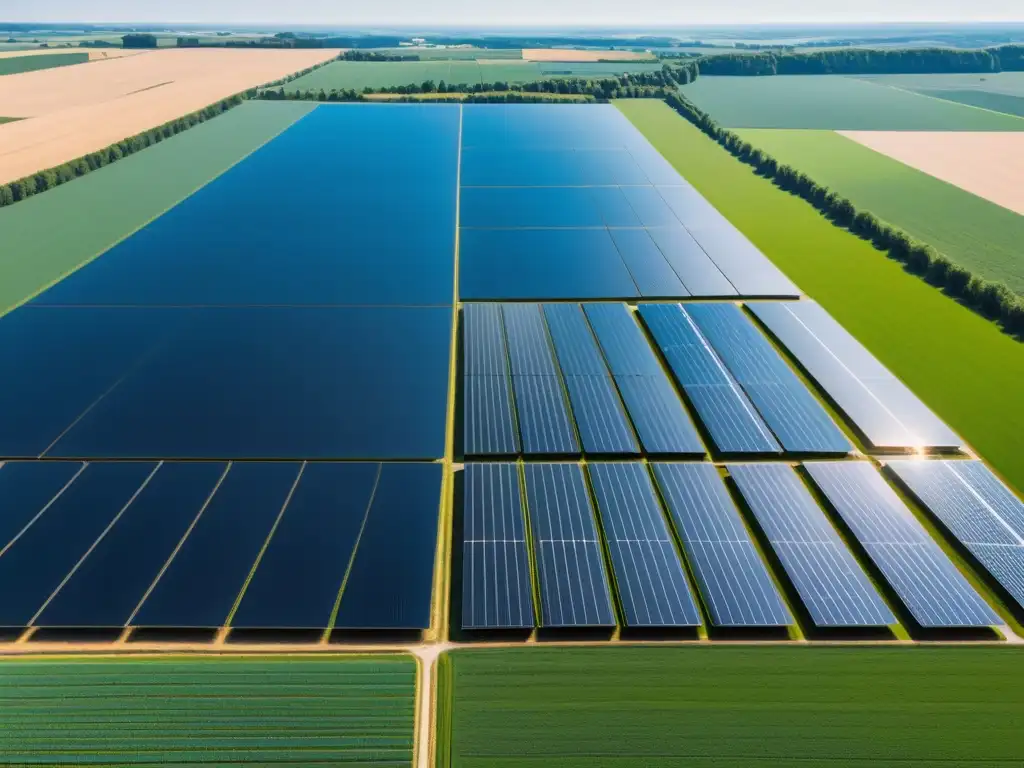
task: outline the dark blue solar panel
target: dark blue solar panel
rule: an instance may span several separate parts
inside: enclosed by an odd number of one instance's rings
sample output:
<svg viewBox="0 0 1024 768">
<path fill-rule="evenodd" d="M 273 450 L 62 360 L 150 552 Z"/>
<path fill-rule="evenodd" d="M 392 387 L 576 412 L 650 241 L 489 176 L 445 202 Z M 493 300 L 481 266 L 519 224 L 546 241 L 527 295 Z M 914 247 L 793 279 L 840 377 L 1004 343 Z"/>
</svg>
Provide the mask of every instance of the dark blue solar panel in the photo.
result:
<svg viewBox="0 0 1024 768">
<path fill-rule="evenodd" d="M 150 326 L 150 314 L 175 318 L 173 332 L 153 333 L 130 359 L 127 354 L 115 377 L 88 401 L 78 401 L 81 410 L 67 417 L 63 430 L 81 415 L 46 454 L 55 457 L 279 458 L 283 457 L 352 458 L 430 458 L 443 456 L 452 310 L 444 308 L 360 308 L 108 309 L 24 309 L 47 326 L 53 313 L 73 327 L 83 322 L 94 336 L 86 349 L 110 327 L 110 314 L 126 325 Z M 37 375 L 62 371 L 70 381 L 91 381 L 93 362 L 76 347 L 77 330 L 49 346 L 48 355 L 69 357 L 75 365 L 31 367 Z M 32 437 L 51 421 L 45 406 L 51 403 L 63 410 L 65 394 L 44 383 L 34 405 L 37 414 L 23 425 L 23 446 L 39 446 Z M 0 344 L 0 361 L 22 358 Z M 31 325 L 25 329 L 28 339 L 40 340 Z"/>
<path fill-rule="evenodd" d="M 462 142 L 464 148 L 485 147 L 503 148 L 512 147 L 535 149 L 623 149 L 638 141 L 636 130 L 616 108 L 610 105 L 574 105 L 567 110 L 564 105 L 539 104 L 523 105 L 467 105 L 463 107 Z"/>
<path fill-rule="evenodd" d="M 659 193 L 671 209 L 679 221 L 688 229 L 700 223 L 727 221 L 695 188 L 680 178 L 671 185 L 662 184 L 658 188 Z"/>
<path fill-rule="evenodd" d="M 33 624 L 44 627 L 123 627 L 200 512 L 228 467 L 222 463 L 167 463 L 163 464 L 104 537 L 100 540 Z"/>
<path fill-rule="evenodd" d="M 26 626 L 115 518 L 126 506 L 156 468 L 156 463 L 91 464 L 0 556 L 0 626 L 13 627 Z"/>
<path fill-rule="evenodd" d="M 585 304 L 584 310 L 604 353 L 605 358 L 613 375 L 663 375 L 662 367 L 647 342 L 642 330 L 636 323 L 631 312 L 624 304 L 609 303 L 605 304 Z"/>
<path fill-rule="evenodd" d="M 660 185 L 685 184 L 684 180 L 675 169 L 639 132 L 635 132 L 628 145 L 630 153 L 637 164 L 643 171 L 651 184 Z"/>
<path fill-rule="evenodd" d="M 896 620 L 858 563 L 792 468 L 784 464 L 738 464 L 729 466 L 729 471 L 759 523 L 816 626 L 824 627 L 879 626 L 894 624 Z"/>
<path fill-rule="evenodd" d="M 623 192 L 644 227 L 656 227 L 679 226 L 679 221 L 654 186 L 633 186 L 631 187 L 623 187 Z"/>
<path fill-rule="evenodd" d="M 609 375 L 571 375 L 565 377 L 565 383 L 584 450 L 591 453 L 626 454 L 639 453 L 613 380 Z"/>
<path fill-rule="evenodd" d="M 527 454 L 573 454 L 579 452 L 579 447 L 569 413 L 561 380 L 556 376 L 513 376 L 518 421 L 522 435 L 522 451 Z"/>
<path fill-rule="evenodd" d="M 685 228 L 677 222 L 671 225 L 648 228 L 649 234 L 690 294 L 703 297 L 729 297 L 737 295 L 737 290 L 701 248 Z"/>
<path fill-rule="evenodd" d="M 535 625 L 529 563 L 526 548 L 525 529 L 518 472 L 515 464 L 468 464 L 465 469 L 464 510 L 462 628 L 467 629 L 512 628 L 531 628 Z"/>
<path fill-rule="evenodd" d="M 846 415 L 870 444 L 877 448 L 896 447 L 960 447 L 963 442 L 858 342 L 817 304 L 811 301 L 777 303 L 758 303 L 750 305 L 752 311 L 784 345 L 800 364 Z"/>
<path fill-rule="evenodd" d="M 298 479 L 302 464 L 287 462 L 246 462 L 233 464 L 192 530 L 130 622 L 133 626 L 177 628 L 210 628 L 224 625 L 273 527 Z"/>
<path fill-rule="evenodd" d="M 77 462 L 6 462 L 0 466 L 0 551 L 27 525 L 84 469 L 85 465 Z"/>
<path fill-rule="evenodd" d="M 589 469 L 597 503 L 610 553 L 614 574 L 626 624 L 633 627 L 676 626 L 695 626 L 700 624 L 700 616 L 645 465 L 639 463 L 617 464 L 592 464 Z"/>
<path fill-rule="evenodd" d="M 606 224 L 597 205 L 597 200 L 590 189 L 583 187 L 472 187 L 461 190 L 459 220 L 462 228 L 601 227 Z"/>
<path fill-rule="evenodd" d="M 511 300 L 621 298 L 637 297 L 639 293 L 607 230 L 603 229 L 465 229 L 460 233 L 460 292 L 462 300 L 500 299 Z"/>
<path fill-rule="evenodd" d="M 715 626 L 784 626 L 792 624 L 793 620 L 735 507 L 715 466 L 710 464 L 659 464 L 652 464 L 657 481 L 696 577 L 706 606 Z"/>
<path fill-rule="evenodd" d="M 500 304 L 470 304 L 463 305 L 462 312 L 463 342 L 463 370 L 466 375 L 479 375 L 500 376 L 507 375 L 508 367 L 504 330 Z"/>
<path fill-rule="evenodd" d="M 476 186 L 519 187 L 559 187 L 584 185 L 583 171 L 572 149 L 536 149 L 501 147 L 474 147 L 466 145 L 466 140 L 473 140 L 468 136 L 464 136 L 461 158 L 461 184 L 463 189 Z"/>
<path fill-rule="evenodd" d="M 902 482 L 942 523 L 1015 600 L 1024 609 L 1024 540 L 1018 530 L 1024 517 L 1024 505 L 979 461 L 939 461 L 900 460 L 888 462 L 887 466 Z"/>
<path fill-rule="evenodd" d="M 766 339 L 757 330 L 739 307 L 733 304 L 689 304 L 686 311 L 749 397 L 767 424 L 773 431 L 786 451 L 801 453 L 826 453 L 845 454 L 852 450 L 852 446 L 839 428 Z"/>
<path fill-rule="evenodd" d="M 645 229 L 616 229 L 609 232 L 620 254 L 640 292 L 644 297 L 653 298 L 661 297 L 668 298 L 686 297 L 690 295 Z"/>
<path fill-rule="evenodd" d="M 914 618 L 922 627 L 975 627 L 997 625 L 1003 623 L 978 594 L 876 470 L 867 462 L 807 462 L 804 466 Z"/>
<path fill-rule="evenodd" d="M 693 322 L 679 305 L 641 305 L 640 314 L 662 350 L 678 382 L 689 398 L 719 450 L 726 453 L 779 453 L 780 449 L 774 437 L 738 384 Z"/>
<path fill-rule="evenodd" d="M 620 187 L 591 187 L 587 189 L 604 225 L 611 227 L 638 227 L 642 224 Z"/>
<path fill-rule="evenodd" d="M 460 115 L 458 106 L 382 105 L 321 105 L 275 139 L 98 259 L 62 281 L 35 300 L 37 304 L 148 305 L 342 305 L 419 304 L 450 305 L 453 277 Z M 269 189 L 288 189 L 275 204 L 273 215 L 261 215 Z M 286 221 L 322 223 L 298 227 L 281 226 Z"/>
<path fill-rule="evenodd" d="M 656 375 L 640 376 L 616 376 L 615 380 L 644 450 L 649 454 L 671 454 L 702 455 L 706 452 L 694 426 L 671 384 L 662 372 Z"/>
<path fill-rule="evenodd" d="M 233 628 L 252 628 L 322 629 L 327 628 L 381 472 L 381 465 L 366 463 L 312 463 L 307 464 L 231 621 Z"/>
<path fill-rule="evenodd" d="M 526 489 L 540 583 L 542 627 L 614 626 L 615 620 L 603 558 L 592 507 L 580 466 L 575 464 L 526 464 L 525 469 Z"/>
<path fill-rule="evenodd" d="M 580 166 L 584 185 L 647 185 L 652 183 L 644 172 L 638 165 L 627 149 L 579 149 L 574 152 Z"/>
<path fill-rule="evenodd" d="M 440 464 L 409 464 L 383 464 L 380 478 L 342 595 L 335 627 L 346 628 L 424 629 L 429 626 L 440 500 L 442 469 Z"/>
<path fill-rule="evenodd" d="M 543 309 L 560 368 L 565 375 L 608 375 L 608 370 L 597 342 L 579 305 L 573 304 L 545 304 Z"/>
<path fill-rule="evenodd" d="M 464 436 L 463 452 L 468 455 L 511 455 L 519 452 L 519 438 L 512 406 L 511 384 L 508 376 L 465 376 L 463 380 Z"/>
</svg>

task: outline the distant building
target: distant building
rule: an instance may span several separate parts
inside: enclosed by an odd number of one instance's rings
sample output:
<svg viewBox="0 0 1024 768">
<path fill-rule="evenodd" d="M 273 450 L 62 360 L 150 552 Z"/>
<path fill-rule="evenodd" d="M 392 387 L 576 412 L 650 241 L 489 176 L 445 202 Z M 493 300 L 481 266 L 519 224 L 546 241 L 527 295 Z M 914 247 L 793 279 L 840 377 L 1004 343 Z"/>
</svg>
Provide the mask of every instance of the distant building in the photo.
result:
<svg viewBox="0 0 1024 768">
<path fill-rule="evenodd" d="M 200 41 L 198 37 L 177 37 L 177 47 L 200 47 Z"/>
</svg>

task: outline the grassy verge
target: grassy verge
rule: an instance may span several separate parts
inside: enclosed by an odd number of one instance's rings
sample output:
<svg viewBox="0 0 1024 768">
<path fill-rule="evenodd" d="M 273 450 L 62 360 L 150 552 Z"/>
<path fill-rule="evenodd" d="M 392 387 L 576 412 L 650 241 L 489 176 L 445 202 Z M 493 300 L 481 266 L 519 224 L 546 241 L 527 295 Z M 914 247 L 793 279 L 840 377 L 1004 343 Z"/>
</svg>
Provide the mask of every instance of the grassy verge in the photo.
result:
<svg viewBox="0 0 1024 768">
<path fill-rule="evenodd" d="M 162 764 L 222 763 L 277 764 L 345 763 L 411 765 L 415 706 L 415 662 L 410 656 L 244 658 L 237 659 L 170 657 L 155 659 L 98 659 L 67 662 L 60 659 L 11 660 L 0 663 L 0 684 L 5 692 L 0 715 L 5 761 L 55 765 L 122 764 L 141 761 Z"/>
<path fill-rule="evenodd" d="M 454 696 L 451 765 L 460 768 L 492 766 L 681 766 L 745 766 L 752 765 L 908 768 L 940 765 L 991 766 L 1014 763 L 1024 745 L 1024 733 L 1016 726 L 1024 712 L 1024 664 L 1012 649 L 967 647 L 696 647 L 680 648 L 534 648 L 458 651 L 452 654 Z"/>
<path fill-rule="evenodd" d="M 449 653 L 443 653 L 438 657 L 436 665 L 435 702 L 436 712 L 435 753 L 435 768 L 447 768 L 452 764 L 451 749 L 454 674 L 452 661 Z"/>
<path fill-rule="evenodd" d="M 4 232 L 0 260 L 0 316 L 139 229 L 225 171 L 316 107 L 310 103 L 271 104 L 249 102 L 197 127 L 108 166 L 12 206 L 0 208 L 0 231 Z"/>
<path fill-rule="evenodd" d="M 837 228 L 804 201 L 782 191 L 735 158 L 660 101 L 626 100 L 615 103 L 676 169 L 811 297 L 813 297 L 991 463 L 995 470 L 1018 489 L 1024 488 L 1024 453 L 1020 449 L 1020 435 L 1024 433 L 1024 409 L 1019 382 L 1024 381 L 1024 345 L 1002 333 L 996 325 L 957 304 L 848 231 Z"/>
</svg>

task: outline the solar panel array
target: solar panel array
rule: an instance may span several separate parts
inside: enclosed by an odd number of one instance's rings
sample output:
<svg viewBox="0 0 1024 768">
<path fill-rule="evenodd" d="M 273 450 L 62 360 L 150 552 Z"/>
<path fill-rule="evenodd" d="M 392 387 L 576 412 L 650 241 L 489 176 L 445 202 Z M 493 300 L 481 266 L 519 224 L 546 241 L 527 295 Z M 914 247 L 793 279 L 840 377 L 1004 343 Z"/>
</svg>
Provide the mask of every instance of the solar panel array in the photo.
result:
<svg viewBox="0 0 1024 768">
<path fill-rule="evenodd" d="M 1003 623 L 979 595 L 873 466 L 865 462 L 809 462 L 804 465 L 814 482 L 825 496 L 918 624 L 925 628 L 984 627 Z"/>
<path fill-rule="evenodd" d="M 8 462 L 0 466 L 0 493 L 4 511 L 0 533 L 0 627 L 105 627 L 322 629 L 345 628 L 419 629 L 428 627 L 441 480 L 441 465 L 420 463 L 190 462 Z"/>
<path fill-rule="evenodd" d="M 798 296 L 798 289 L 659 155 L 618 110 L 610 105 L 582 105 L 567 110 L 558 105 L 468 105 L 463 107 L 460 188 L 460 293 L 463 300 L 619 299 L 648 297 L 727 296 Z"/>
<path fill-rule="evenodd" d="M 992 577 L 1012 598 L 1020 608 L 1024 609 L 1024 506 L 992 472 L 979 461 L 923 461 L 905 460 L 887 462 L 887 467 L 971 554 Z"/>
<path fill-rule="evenodd" d="M 919 448 L 960 449 L 963 441 L 942 422 L 900 381 L 814 301 L 795 302 L 768 302 L 751 304 L 750 309 L 781 342 L 874 448 Z"/>
</svg>

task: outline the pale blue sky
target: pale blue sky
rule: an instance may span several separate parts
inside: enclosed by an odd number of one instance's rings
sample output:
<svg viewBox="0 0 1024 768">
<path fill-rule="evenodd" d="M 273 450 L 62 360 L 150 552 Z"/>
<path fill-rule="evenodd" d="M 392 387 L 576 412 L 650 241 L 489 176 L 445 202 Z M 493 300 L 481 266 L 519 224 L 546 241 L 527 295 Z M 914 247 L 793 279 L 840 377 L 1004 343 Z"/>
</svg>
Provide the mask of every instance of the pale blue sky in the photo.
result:
<svg viewBox="0 0 1024 768">
<path fill-rule="evenodd" d="M 293 0 L 0 0 L 0 19 L 7 21 L 179 22 L 203 23 L 212 22 L 291 24 L 329 24 L 349 26 L 392 25 L 436 26 L 446 24 L 502 26 L 609 25 L 647 26 L 707 24 L 746 24 L 770 22 L 974 21 L 1024 20 L 1024 0 L 700 0 L 507 0 Z"/>
</svg>

